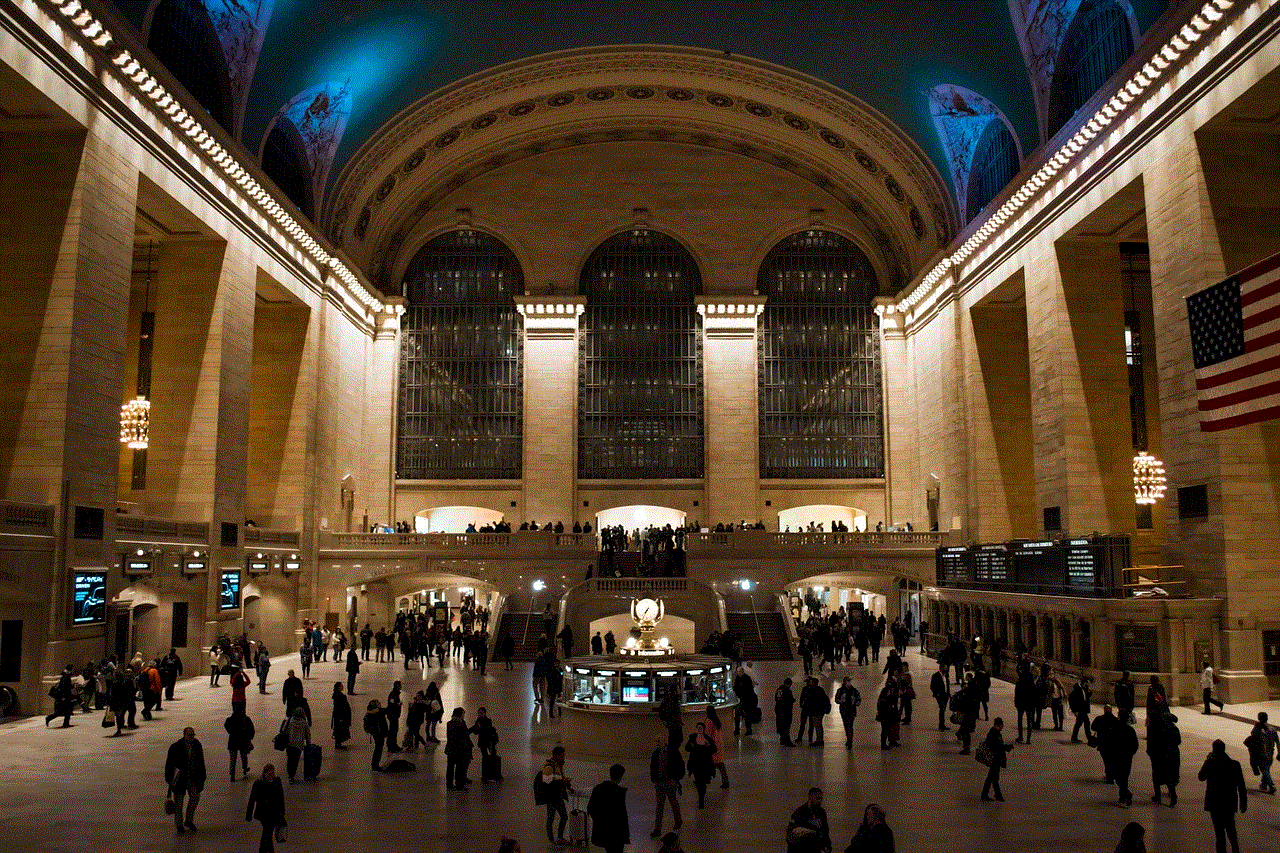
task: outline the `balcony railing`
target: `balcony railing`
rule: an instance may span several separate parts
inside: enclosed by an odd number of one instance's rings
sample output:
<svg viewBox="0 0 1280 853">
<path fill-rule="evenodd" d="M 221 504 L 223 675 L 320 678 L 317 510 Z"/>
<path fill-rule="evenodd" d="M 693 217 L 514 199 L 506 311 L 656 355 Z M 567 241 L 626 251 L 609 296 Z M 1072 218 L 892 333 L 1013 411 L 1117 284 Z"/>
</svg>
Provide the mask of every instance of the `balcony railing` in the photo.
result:
<svg viewBox="0 0 1280 853">
<path fill-rule="evenodd" d="M 558 533 L 550 531 L 518 531 L 510 533 L 332 533 L 322 534 L 320 547 L 349 550 L 382 549 L 400 550 L 461 548 L 474 547 L 536 549 L 561 549 L 566 550 L 583 549 L 596 550 L 596 540 L 593 534 Z"/>
<path fill-rule="evenodd" d="M 44 505 L 5 502 L 0 504 L 0 532 L 33 536 L 51 536 L 53 532 L 54 512 L 53 507 Z"/>
<path fill-rule="evenodd" d="M 650 592 L 685 592 L 688 588 L 689 582 L 688 578 L 656 577 L 652 578 L 596 578 L 591 581 L 593 591 L 604 592 L 623 592 L 627 593 Z"/>
<path fill-rule="evenodd" d="M 808 549 L 821 550 L 851 548 L 898 548 L 932 549 L 942 545 L 944 533 L 919 531 L 903 532 L 774 532 L 754 530 L 719 533 L 702 533 L 686 535 L 686 550 L 694 553 L 703 549 L 730 549 L 737 548 L 758 550 L 779 549 Z"/>
</svg>

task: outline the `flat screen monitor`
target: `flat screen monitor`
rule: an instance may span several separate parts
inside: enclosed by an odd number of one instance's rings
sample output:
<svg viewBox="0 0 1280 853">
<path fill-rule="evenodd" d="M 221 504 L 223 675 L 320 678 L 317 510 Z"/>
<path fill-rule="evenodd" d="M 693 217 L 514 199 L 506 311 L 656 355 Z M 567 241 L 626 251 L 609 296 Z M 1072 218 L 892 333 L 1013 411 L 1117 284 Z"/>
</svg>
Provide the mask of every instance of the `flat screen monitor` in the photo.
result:
<svg viewBox="0 0 1280 853">
<path fill-rule="evenodd" d="M 622 691 L 622 699 L 624 703 L 649 703 L 651 700 L 650 687 L 648 683 L 642 684 L 624 684 Z"/>
<path fill-rule="evenodd" d="M 105 597 L 106 575 L 104 571 L 74 571 L 72 575 L 73 598 L 72 625 L 100 624 L 105 622 Z"/>
</svg>

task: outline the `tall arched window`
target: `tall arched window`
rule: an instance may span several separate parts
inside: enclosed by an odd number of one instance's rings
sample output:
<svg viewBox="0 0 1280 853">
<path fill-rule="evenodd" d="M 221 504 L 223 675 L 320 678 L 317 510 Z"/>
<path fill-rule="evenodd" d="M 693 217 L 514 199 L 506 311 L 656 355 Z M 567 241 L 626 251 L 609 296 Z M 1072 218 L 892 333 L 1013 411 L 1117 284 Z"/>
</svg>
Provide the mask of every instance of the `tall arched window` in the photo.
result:
<svg viewBox="0 0 1280 853">
<path fill-rule="evenodd" d="M 1087 0 L 1081 6 L 1066 34 L 1056 60 L 1049 102 L 1047 130 L 1050 138 L 1069 121 L 1072 117 L 1124 63 L 1132 54 L 1135 48 L 1133 35 L 1126 13 L 1115 0 Z"/>
<path fill-rule="evenodd" d="M 581 478 L 697 478 L 703 474 L 703 423 L 700 320 L 694 301 L 701 288 L 700 274 L 690 254 L 674 239 L 647 229 L 633 229 L 606 240 L 591 254 L 580 276 L 580 292 L 587 301 L 582 315 L 579 390 L 578 471 Z"/>
<path fill-rule="evenodd" d="M 305 145 L 295 125 L 285 115 L 279 115 L 266 139 L 262 154 L 262 166 L 264 171 L 287 197 L 293 202 L 306 217 L 312 218 L 314 209 L 311 175 Z"/>
<path fill-rule="evenodd" d="M 761 317 L 759 342 L 760 470 L 761 478 L 876 478 L 884 476 L 881 384 L 878 321 L 870 303 L 878 293 L 877 277 L 868 258 L 849 240 L 828 231 L 808 230 L 783 240 L 767 255 L 759 271 L 757 291 L 767 298 Z"/>
<path fill-rule="evenodd" d="M 998 118 L 991 118 L 975 148 L 967 189 L 966 210 L 966 219 L 972 219 L 1006 186 L 1019 171 L 1020 164 L 1016 142 L 1005 123 Z"/>
<path fill-rule="evenodd" d="M 199 0 L 160 0 L 152 15 L 147 45 L 151 51 L 196 100 L 227 132 L 234 132 L 234 104 L 229 73 L 223 48 L 207 11 Z"/>
<path fill-rule="evenodd" d="M 422 247 L 410 263 L 403 282 L 408 305 L 402 323 L 397 422 L 397 479 L 515 479 L 522 475 L 522 367 L 521 323 L 512 297 L 523 292 L 522 272 L 512 252 L 495 237 L 473 230 L 459 230 L 439 236 Z"/>
</svg>

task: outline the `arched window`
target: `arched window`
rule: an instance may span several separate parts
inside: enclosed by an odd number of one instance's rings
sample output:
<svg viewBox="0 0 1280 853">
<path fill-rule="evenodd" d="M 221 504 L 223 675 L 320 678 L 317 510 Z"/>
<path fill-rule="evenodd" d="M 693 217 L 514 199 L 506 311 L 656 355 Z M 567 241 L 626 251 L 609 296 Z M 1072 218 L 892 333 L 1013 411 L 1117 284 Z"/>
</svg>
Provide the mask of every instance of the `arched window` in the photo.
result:
<svg viewBox="0 0 1280 853">
<path fill-rule="evenodd" d="M 221 43 L 205 7 L 197 0 L 160 0 L 152 15 L 147 46 L 151 51 L 196 100 L 227 132 L 234 132 L 234 105 L 229 72 Z"/>
<path fill-rule="evenodd" d="M 673 238 L 645 229 L 634 229 L 605 240 L 589 257 L 580 276 L 580 292 L 586 299 L 580 334 L 578 434 L 578 471 L 581 478 L 695 478 L 703 475 L 703 423 L 700 320 L 694 300 L 701 290 L 700 273 L 691 255 Z"/>
<path fill-rule="evenodd" d="M 849 240 L 828 231 L 808 230 L 783 240 L 767 255 L 759 271 L 757 293 L 768 298 L 762 313 L 759 340 L 760 474 L 762 478 L 874 478 L 883 477 L 883 441 L 878 320 L 870 302 L 879 293 L 875 271 L 866 256 Z"/>
<path fill-rule="evenodd" d="M 523 292 L 522 272 L 512 252 L 496 238 L 474 230 L 459 230 L 439 236 L 422 247 L 409 264 L 403 284 L 408 306 L 402 321 L 402 341 L 398 389 L 396 477 L 400 479 L 515 479 L 522 475 L 522 326 L 512 297 Z"/>
<path fill-rule="evenodd" d="M 1126 13 L 1115 0 L 1087 0 L 1081 6 L 1066 34 L 1056 60 L 1049 102 L 1047 130 L 1050 138 L 1069 121 L 1072 117 L 1124 63 L 1135 50 L 1133 35 Z"/>
<path fill-rule="evenodd" d="M 262 156 L 262 166 L 264 171 L 307 218 L 313 218 L 314 198 L 307 152 L 303 141 L 294 124 L 287 117 L 279 115 L 265 141 Z"/>
<path fill-rule="evenodd" d="M 993 117 L 988 123 L 975 148 L 967 189 L 966 210 L 966 219 L 972 219 L 999 194 L 1018 172 L 1020 167 L 1017 145 L 1007 126 L 1001 119 Z"/>
</svg>

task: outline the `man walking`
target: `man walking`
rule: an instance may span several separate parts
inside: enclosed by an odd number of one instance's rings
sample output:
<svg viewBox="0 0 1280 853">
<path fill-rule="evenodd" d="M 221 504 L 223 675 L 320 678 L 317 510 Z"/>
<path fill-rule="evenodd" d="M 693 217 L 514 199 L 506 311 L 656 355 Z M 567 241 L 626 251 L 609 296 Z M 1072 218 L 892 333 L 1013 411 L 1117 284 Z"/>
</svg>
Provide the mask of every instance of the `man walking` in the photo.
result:
<svg viewBox="0 0 1280 853">
<path fill-rule="evenodd" d="M 1227 755 L 1224 742 L 1219 739 L 1213 741 L 1211 751 L 1198 774 L 1198 779 L 1206 783 L 1204 803 L 1204 809 L 1210 813 L 1215 835 L 1216 853 L 1226 853 L 1226 840 L 1230 841 L 1232 853 L 1239 853 L 1235 822 L 1236 809 L 1242 814 L 1247 811 L 1247 792 L 1240 763 Z"/>
<path fill-rule="evenodd" d="M 193 819 L 206 779 L 206 767 L 201 743 L 195 738 L 195 731 L 191 726 L 183 729 L 183 737 L 168 748 L 165 768 L 165 781 L 174 804 L 173 816 L 177 833 L 182 834 L 187 831 L 197 831 Z M 186 802 L 185 815 L 183 806 L 184 798 Z"/>
<path fill-rule="evenodd" d="M 591 843 L 604 849 L 605 853 L 622 853 L 625 846 L 631 843 L 626 797 L 627 789 L 620 784 L 626 769 L 620 764 L 613 764 L 609 771 L 609 779 L 594 786 L 587 805 L 587 813 L 592 822 L 591 833 Z"/>
<path fill-rule="evenodd" d="M 655 789 L 655 807 L 654 828 L 649 837 L 657 838 L 662 834 L 661 829 L 665 801 L 670 801 L 674 823 L 672 828 L 678 831 L 682 824 L 681 813 L 677 796 L 679 782 L 685 776 L 685 766 L 678 747 L 671 746 L 666 736 L 660 734 L 656 739 L 650 762 L 650 776 Z"/>
<path fill-rule="evenodd" d="M 784 679 L 783 683 L 775 692 L 775 713 L 776 729 L 782 745 L 789 746 L 794 745 L 789 733 L 793 715 L 793 710 L 795 699 L 791 689 L 792 679 L 788 677 Z"/>
<path fill-rule="evenodd" d="M 939 663 L 937 671 L 932 675 L 930 686 L 931 693 L 938 705 L 938 731 L 944 731 L 949 730 L 945 723 L 945 714 L 950 701 L 950 697 L 945 674 L 946 664 Z"/>
<path fill-rule="evenodd" d="M 1267 794 L 1275 794 L 1276 786 L 1271 776 L 1271 767 L 1279 744 L 1276 730 L 1268 724 L 1268 712 L 1258 712 L 1257 722 L 1244 742 L 1249 751 L 1250 763 L 1254 773 L 1261 776 L 1260 791 Z"/>
<path fill-rule="evenodd" d="M 1203 698 L 1203 715 L 1211 714 L 1210 706 L 1215 704 L 1220 711 L 1224 708 L 1224 703 L 1213 697 L 1213 687 L 1219 681 L 1212 665 L 1206 659 L 1201 676 L 1201 683 Z"/>
<path fill-rule="evenodd" d="M 984 742 L 986 748 L 990 754 L 990 762 L 987 775 L 982 789 L 981 800 L 986 801 L 992 801 L 989 792 L 994 791 L 994 799 L 1000 801 L 1004 800 L 999 782 L 1000 770 L 1007 765 L 1007 753 L 1014 748 L 1014 744 L 1005 744 L 1002 737 L 1003 719 L 997 716 Z"/>
</svg>

